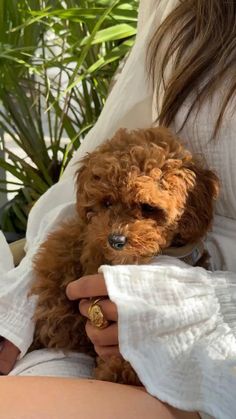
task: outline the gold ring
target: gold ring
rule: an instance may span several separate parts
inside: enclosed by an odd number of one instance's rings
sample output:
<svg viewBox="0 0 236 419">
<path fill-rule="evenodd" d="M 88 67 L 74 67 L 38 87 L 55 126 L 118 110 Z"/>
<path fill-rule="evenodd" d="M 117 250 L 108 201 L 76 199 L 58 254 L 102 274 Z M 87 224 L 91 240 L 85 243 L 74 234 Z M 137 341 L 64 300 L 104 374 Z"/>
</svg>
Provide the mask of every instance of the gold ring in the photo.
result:
<svg viewBox="0 0 236 419">
<path fill-rule="evenodd" d="M 105 318 L 102 310 L 98 302 L 102 300 L 102 298 L 97 298 L 99 299 L 94 300 L 89 307 L 88 312 L 88 317 L 92 325 L 98 328 L 102 329 L 106 328 L 109 324 L 109 323 Z"/>
</svg>

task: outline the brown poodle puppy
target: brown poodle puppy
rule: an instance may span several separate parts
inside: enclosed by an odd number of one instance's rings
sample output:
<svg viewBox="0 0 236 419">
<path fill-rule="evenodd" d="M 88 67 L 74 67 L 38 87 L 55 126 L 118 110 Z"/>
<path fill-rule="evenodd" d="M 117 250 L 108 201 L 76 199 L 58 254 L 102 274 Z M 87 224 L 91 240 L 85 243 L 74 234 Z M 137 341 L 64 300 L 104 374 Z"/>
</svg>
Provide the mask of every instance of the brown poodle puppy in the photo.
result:
<svg viewBox="0 0 236 419">
<path fill-rule="evenodd" d="M 218 179 L 212 171 L 204 169 L 201 165 L 168 129 L 161 127 L 132 131 L 120 129 L 111 140 L 107 141 L 82 160 L 82 166 L 77 173 L 77 216 L 61 225 L 56 231 L 50 233 L 47 239 L 41 246 L 34 260 L 34 267 L 36 276 L 31 293 L 37 295 L 38 299 L 34 318 L 35 322 L 35 331 L 34 348 L 44 347 L 93 353 L 92 346 L 85 334 L 85 319 L 78 313 L 78 302 L 72 302 L 67 299 L 65 292 L 67 284 L 83 275 L 97 273 L 99 266 L 103 264 L 146 264 L 156 255 L 162 253 L 171 246 L 179 247 L 197 241 L 205 236 L 212 223 L 214 204 L 218 191 Z M 105 362 L 99 360 L 95 375 L 97 378 L 121 383 L 138 384 L 139 380 L 127 361 L 113 358 Z"/>
</svg>

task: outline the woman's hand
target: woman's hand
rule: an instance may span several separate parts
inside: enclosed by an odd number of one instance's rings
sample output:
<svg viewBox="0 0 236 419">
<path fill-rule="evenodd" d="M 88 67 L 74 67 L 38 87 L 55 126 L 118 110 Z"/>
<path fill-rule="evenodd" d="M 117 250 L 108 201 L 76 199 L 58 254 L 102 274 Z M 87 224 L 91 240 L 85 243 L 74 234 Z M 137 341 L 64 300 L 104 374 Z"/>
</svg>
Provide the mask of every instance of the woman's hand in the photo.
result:
<svg viewBox="0 0 236 419">
<path fill-rule="evenodd" d="M 105 318 L 107 320 L 112 323 L 104 329 L 100 329 L 92 325 L 89 319 L 86 324 L 86 333 L 94 345 L 94 349 L 103 360 L 112 355 L 120 355 L 118 339 L 118 323 L 117 325 L 118 315 L 116 305 L 109 300 L 106 286 L 104 278 L 102 274 L 96 274 L 94 275 L 85 276 L 69 284 L 66 291 L 67 295 L 70 300 L 75 300 L 80 299 L 79 308 L 81 314 L 88 318 L 88 311 L 91 304 L 90 298 L 95 299 L 99 297 L 105 297 L 99 303 Z"/>
<path fill-rule="evenodd" d="M 12 369 L 14 366 L 18 356 L 20 352 L 18 348 L 13 344 L 9 341 L 1 338 L 0 343 L 0 375 L 5 375 L 9 373 Z"/>
</svg>

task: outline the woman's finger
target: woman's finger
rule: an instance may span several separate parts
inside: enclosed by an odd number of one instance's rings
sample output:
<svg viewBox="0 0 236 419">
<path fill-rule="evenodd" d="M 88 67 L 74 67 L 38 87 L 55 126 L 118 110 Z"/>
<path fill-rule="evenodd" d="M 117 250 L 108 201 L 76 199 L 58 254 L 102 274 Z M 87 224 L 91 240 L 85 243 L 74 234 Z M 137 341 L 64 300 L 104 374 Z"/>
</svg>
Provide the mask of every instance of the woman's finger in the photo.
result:
<svg viewBox="0 0 236 419">
<path fill-rule="evenodd" d="M 117 345 L 118 347 L 118 327 L 117 323 L 114 323 L 104 329 L 100 329 L 95 327 L 88 321 L 86 324 L 86 331 L 87 335 L 94 345 L 95 346 L 106 346 Z"/>
<path fill-rule="evenodd" d="M 66 291 L 67 296 L 70 300 L 74 300 L 83 298 L 87 298 L 99 296 L 107 296 L 107 290 L 104 278 L 102 274 L 93 274 L 95 275 L 91 275 L 85 276 L 68 284 Z"/>
<path fill-rule="evenodd" d="M 120 356 L 121 358 L 121 355 L 119 351 L 119 347 L 117 346 L 94 346 L 95 351 L 99 357 L 100 357 L 104 360 L 112 356 Z"/>
<path fill-rule="evenodd" d="M 106 320 L 111 321 L 115 321 L 115 323 L 118 319 L 118 315 L 116 305 L 108 299 L 103 299 L 98 302 L 98 304 L 101 308 L 103 313 Z M 88 314 L 89 308 L 90 307 L 92 303 L 91 301 L 86 299 L 82 299 L 79 304 L 79 309 L 82 315 L 88 318 Z"/>
</svg>

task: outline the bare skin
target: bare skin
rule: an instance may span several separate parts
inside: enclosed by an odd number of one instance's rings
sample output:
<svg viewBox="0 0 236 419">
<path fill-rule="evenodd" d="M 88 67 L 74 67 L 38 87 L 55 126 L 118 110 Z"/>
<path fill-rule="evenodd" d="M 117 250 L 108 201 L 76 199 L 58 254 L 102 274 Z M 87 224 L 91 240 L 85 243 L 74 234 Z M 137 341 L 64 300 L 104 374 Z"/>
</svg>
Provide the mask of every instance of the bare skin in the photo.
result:
<svg viewBox="0 0 236 419">
<path fill-rule="evenodd" d="M 143 388 L 138 388 L 105 382 L 91 380 L 87 380 L 41 377 L 8 377 L 0 378 L 0 390 L 1 416 L 7 419 L 53 419 L 76 419 L 80 418 L 87 419 L 93 419 L 97 414 L 104 419 L 118 419 L 122 418 L 137 419 L 142 419 L 148 415 L 148 419 L 196 419 L 200 416 L 195 412 L 185 412 L 169 406 L 148 394 Z M 103 358 L 115 354 L 120 354 L 118 341 L 117 308 L 108 298 L 105 282 L 101 274 L 84 277 L 68 285 L 67 292 L 68 298 L 72 300 L 81 299 L 79 309 L 83 315 L 88 316 L 89 297 L 104 296 L 104 300 L 100 304 L 107 319 L 113 322 L 110 326 L 103 330 L 95 329 L 88 320 L 86 328 L 87 333 L 94 345 L 97 353 Z M 2 349 L 0 353 L 0 371 L 6 374 L 12 369 L 19 353 L 19 349 L 9 341 L 4 340 Z"/>
<path fill-rule="evenodd" d="M 102 274 L 97 274 L 93 275 L 88 275 L 70 283 L 67 288 L 67 295 L 70 300 L 74 300 L 81 299 L 79 306 L 80 313 L 87 317 L 88 317 L 88 310 L 91 303 L 90 298 L 96 298 L 101 295 L 105 299 L 99 302 L 99 304 L 103 311 L 105 318 L 113 323 L 104 329 L 99 329 L 93 326 L 88 319 L 86 326 L 86 331 L 88 336 L 94 345 L 95 350 L 100 357 L 104 359 L 108 356 L 120 354 L 118 340 L 118 315 L 116 305 L 108 299 L 108 295 L 105 281 Z"/>
<path fill-rule="evenodd" d="M 112 355 L 121 356 L 119 349 L 118 332 L 118 314 L 116 305 L 109 300 L 108 294 L 104 278 L 102 274 L 96 274 L 94 275 L 88 275 L 70 283 L 67 287 L 66 293 L 70 300 L 75 300 L 80 299 L 79 308 L 81 314 L 88 318 L 88 311 L 91 304 L 91 298 L 104 297 L 99 303 L 105 317 L 108 321 L 112 322 L 109 326 L 104 329 L 99 329 L 93 326 L 89 320 L 87 320 L 86 327 L 86 331 L 88 336 L 94 345 L 95 351 L 103 360 Z M 196 418 L 200 416 L 196 413 L 191 413 L 185 412 L 183 417 L 183 413 L 173 408 L 172 413 L 178 417 L 179 413 L 181 418 Z M 156 399 L 158 404 L 162 403 Z"/>
<path fill-rule="evenodd" d="M 96 417 L 106 419 L 119 419 L 123 418 L 136 419 L 142 419 L 148 416 L 149 419 L 197 419 L 198 415 L 185 412 L 179 411 L 164 404 L 139 389 L 127 386 L 116 384 L 97 381 L 41 377 L 2 377 L 0 383 L 1 417 L 8 419 L 79 419 L 93 419 Z"/>
</svg>

